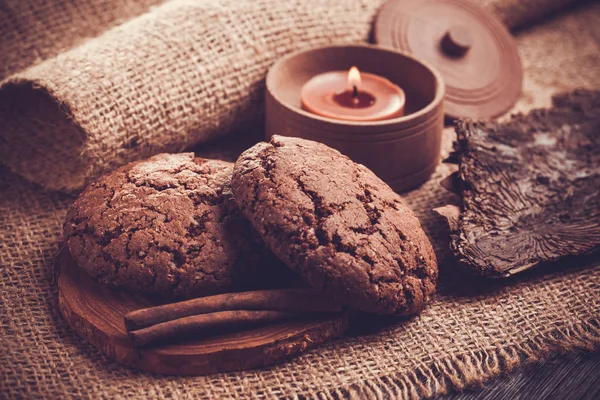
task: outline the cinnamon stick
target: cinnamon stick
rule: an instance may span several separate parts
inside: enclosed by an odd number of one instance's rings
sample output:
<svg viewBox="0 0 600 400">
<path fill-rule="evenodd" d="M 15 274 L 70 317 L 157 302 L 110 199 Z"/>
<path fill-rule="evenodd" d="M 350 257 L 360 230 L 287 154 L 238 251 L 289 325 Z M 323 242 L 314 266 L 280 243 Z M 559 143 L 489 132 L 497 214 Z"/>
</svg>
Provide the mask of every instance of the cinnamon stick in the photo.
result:
<svg viewBox="0 0 600 400">
<path fill-rule="evenodd" d="M 177 338 L 188 338 L 191 336 L 197 337 L 221 333 L 247 327 L 254 325 L 265 324 L 292 318 L 298 314 L 294 313 L 275 311 L 256 311 L 237 310 L 233 311 L 224 311 L 198 315 L 172 320 L 129 332 L 130 339 L 135 347 L 145 347 L 149 346 Z"/>
<path fill-rule="evenodd" d="M 198 298 L 134 311 L 127 313 L 124 318 L 126 327 L 128 331 L 136 330 L 161 323 L 191 316 L 225 311 L 236 310 L 256 311 L 261 310 L 289 312 L 333 312 L 342 310 L 340 305 L 334 302 L 326 295 L 315 290 L 297 289 L 277 289 L 273 290 L 264 290 L 223 294 Z"/>
</svg>

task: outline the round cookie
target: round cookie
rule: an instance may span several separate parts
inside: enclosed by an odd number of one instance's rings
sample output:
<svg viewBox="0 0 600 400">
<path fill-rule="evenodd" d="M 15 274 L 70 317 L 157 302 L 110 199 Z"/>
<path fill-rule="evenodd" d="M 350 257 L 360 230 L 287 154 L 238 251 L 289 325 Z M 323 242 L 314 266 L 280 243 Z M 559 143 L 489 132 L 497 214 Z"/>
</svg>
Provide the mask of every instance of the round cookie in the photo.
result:
<svg viewBox="0 0 600 400">
<path fill-rule="evenodd" d="M 407 315 L 419 312 L 429 300 L 434 291 L 437 277 L 437 263 L 433 249 L 417 218 L 392 189 L 364 166 L 355 163 L 337 151 L 319 143 L 296 138 L 274 136 L 269 143 L 259 143 L 241 155 L 235 165 L 232 180 L 232 189 L 236 202 L 270 249 L 290 267 L 301 274 L 313 287 L 328 292 L 340 303 L 369 312 L 384 314 Z"/>
<path fill-rule="evenodd" d="M 195 158 L 193 153 L 178 154 L 161 154 L 144 161 L 133 162 L 103 177 L 88 187 L 75 202 L 68 213 L 64 227 L 65 239 L 74 260 L 92 276 L 102 282 L 135 292 L 161 295 L 165 297 L 190 297 L 234 290 L 250 286 L 260 278 L 256 267 L 260 264 L 261 246 L 256 243 L 251 227 L 241 215 L 234 202 L 229 187 L 233 164 L 224 161 Z"/>
</svg>

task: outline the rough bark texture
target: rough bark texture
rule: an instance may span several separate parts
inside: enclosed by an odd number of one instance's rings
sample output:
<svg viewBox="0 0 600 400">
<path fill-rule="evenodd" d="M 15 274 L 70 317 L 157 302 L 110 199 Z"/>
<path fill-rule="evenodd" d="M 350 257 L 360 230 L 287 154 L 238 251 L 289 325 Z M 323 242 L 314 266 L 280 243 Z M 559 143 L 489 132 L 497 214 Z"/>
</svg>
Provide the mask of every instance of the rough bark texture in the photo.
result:
<svg viewBox="0 0 600 400">
<path fill-rule="evenodd" d="M 508 276 L 546 262 L 555 261 L 563 257 L 587 254 L 600 249 L 600 92 L 580 90 L 555 96 L 553 100 L 554 108 L 536 110 L 527 115 L 515 115 L 507 123 L 459 121 L 457 125 L 457 150 L 459 165 L 458 177 L 460 182 L 463 207 L 457 229 L 452 235 L 451 248 L 460 261 L 480 273 L 495 276 Z"/>
</svg>

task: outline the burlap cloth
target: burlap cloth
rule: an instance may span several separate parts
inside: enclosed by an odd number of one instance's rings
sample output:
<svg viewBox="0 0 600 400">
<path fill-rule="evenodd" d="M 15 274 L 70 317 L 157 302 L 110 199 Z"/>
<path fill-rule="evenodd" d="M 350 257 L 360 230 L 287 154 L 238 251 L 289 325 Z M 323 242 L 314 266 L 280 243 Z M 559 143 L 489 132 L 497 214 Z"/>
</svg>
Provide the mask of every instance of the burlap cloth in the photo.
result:
<svg viewBox="0 0 600 400">
<path fill-rule="evenodd" d="M 202 154 L 230 157 L 257 138 L 241 128 L 261 119 L 263 79 L 266 69 L 279 56 L 295 49 L 327 43 L 365 40 L 380 0 L 229 1 L 175 0 L 150 8 L 154 0 L 75 0 L 59 2 L 9 0 L 0 5 L 0 76 L 6 78 L 0 89 L 0 158 L 9 168 L 0 166 L 0 318 L 0 398 L 112 398 L 116 397 L 169 398 L 273 397 L 328 398 L 407 397 L 428 396 L 486 380 L 521 363 L 538 359 L 551 352 L 600 346 L 600 263 L 593 260 L 571 261 L 506 281 L 485 282 L 469 280 L 455 271 L 447 250 L 448 231 L 431 209 L 455 200 L 437 184 L 453 168 L 441 164 L 431 181 L 404 196 L 419 216 L 435 245 L 442 269 L 436 300 L 419 317 L 355 328 L 353 334 L 307 353 L 287 363 L 269 368 L 194 378 L 165 377 L 136 372 L 108 360 L 69 329 L 59 314 L 51 261 L 61 240 L 61 224 L 74 196 L 45 189 L 8 170 L 51 188 L 79 188 L 87 177 L 130 160 L 165 150 L 174 151 L 225 133 L 239 132 L 199 148 Z M 600 87 L 600 3 L 573 6 L 538 25 L 519 30 L 517 39 L 526 74 L 523 93 L 516 110 L 549 105 L 551 93 L 578 87 Z M 485 0 L 486 6 L 498 14 L 510 27 L 520 26 L 563 4 L 565 0 L 538 0 L 529 2 Z M 445 152 L 449 149 L 453 130 L 445 131 Z"/>
</svg>

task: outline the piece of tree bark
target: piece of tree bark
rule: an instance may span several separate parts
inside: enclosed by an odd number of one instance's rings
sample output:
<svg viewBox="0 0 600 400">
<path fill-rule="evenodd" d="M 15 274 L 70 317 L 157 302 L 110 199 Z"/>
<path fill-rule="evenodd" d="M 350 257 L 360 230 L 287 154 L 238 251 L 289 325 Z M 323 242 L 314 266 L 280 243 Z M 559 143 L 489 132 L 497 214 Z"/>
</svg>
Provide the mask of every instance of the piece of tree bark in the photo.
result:
<svg viewBox="0 0 600 400">
<path fill-rule="evenodd" d="M 527 115 L 516 115 L 506 123 L 459 121 L 456 128 L 458 140 L 455 146 L 459 164 L 458 176 L 462 201 L 462 211 L 455 229 L 451 229 L 451 248 L 460 262 L 481 274 L 498 277 L 506 277 L 544 263 L 556 261 L 564 257 L 588 254 L 600 249 L 600 92 L 580 90 L 558 95 L 553 98 L 554 108 L 533 111 Z"/>
</svg>

